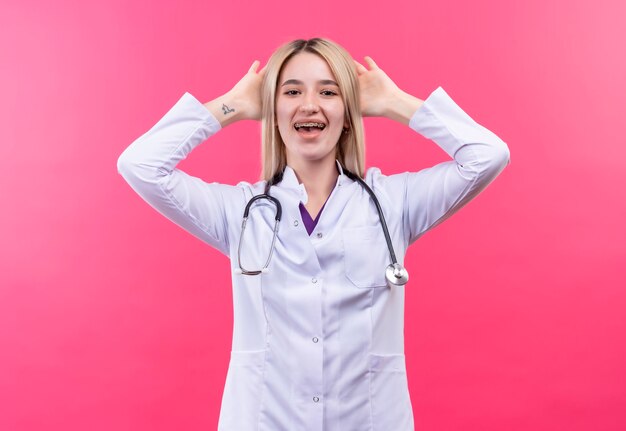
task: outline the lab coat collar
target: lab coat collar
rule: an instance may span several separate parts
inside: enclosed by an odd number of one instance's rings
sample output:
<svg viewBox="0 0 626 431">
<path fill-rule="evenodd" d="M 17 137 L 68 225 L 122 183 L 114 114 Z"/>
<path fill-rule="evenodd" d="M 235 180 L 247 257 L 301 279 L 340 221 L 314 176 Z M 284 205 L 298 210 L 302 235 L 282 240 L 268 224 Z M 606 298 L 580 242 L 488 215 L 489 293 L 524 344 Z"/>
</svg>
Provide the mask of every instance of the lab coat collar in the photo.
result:
<svg viewBox="0 0 626 431">
<path fill-rule="evenodd" d="M 284 171 L 282 181 L 276 185 L 281 188 L 294 189 L 299 193 L 301 202 L 306 205 L 308 198 L 304 185 L 299 182 L 295 172 L 291 167 L 287 165 Z M 336 164 L 339 174 L 336 186 L 340 186 L 352 182 L 344 173 L 343 168 L 338 160 L 336 160 Z"/>
</svg>

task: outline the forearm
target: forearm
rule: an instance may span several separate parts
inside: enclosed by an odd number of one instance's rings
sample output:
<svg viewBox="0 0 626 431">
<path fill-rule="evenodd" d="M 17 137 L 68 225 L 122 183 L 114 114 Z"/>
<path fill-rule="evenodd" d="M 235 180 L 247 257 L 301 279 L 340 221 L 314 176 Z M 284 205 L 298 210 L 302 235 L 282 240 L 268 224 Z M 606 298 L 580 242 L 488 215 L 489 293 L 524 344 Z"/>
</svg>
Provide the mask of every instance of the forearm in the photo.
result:
<svg viewBox="0 0 626 431">
<path fill-rule="evenodd" d="M 158 182 L 161 176 L 169 175 L 179 162 L 183 159 L 198 145 L 220 130 L 220 125 L 197 99 L 186 92 L 173 107 L 149 130 L 138 138 L 123 151 L 118 160 L 118 171 L 130 182 Z"/>
<path fill-rule="evenodd" d="M 400 90 L 396 95 L 394 95 L 388 103 L 386 111 L 384 115 L 385 117 L 402 123 L 408 125 L 413 114 L 423 105 L 424 101 Z"/>
<path fill-rule="evenodd" d="M 221 127 L 225 127 L 230 124 L 247 118 L 243 104 L 240 102 L 229 92 L 215 99 L 203 104 L 213 115 L 220 123 Z"/>
<path fill-rule="evenodd" d="M 209 183 L 187 174 L 176 167 L 179 162 L 187 157 L 191 151 L 220 130 L 220 123 L 203 104 L 189 93 L 185 93 L 173 107 L 152 127 L 132 143 L 118 158 L 117 170 L 137 194 L 159 212 L 184 229 L 228 256 L 229 240 L 224 217 L 223 202 L 241 196 L 241 189 L 213 182 Z"/>
<path fill-rule="evenodd" d="M 423 107 L 415 112 L 409 124 L 412 129 L 438 144 L 458 164 L 458 170 L 468 178 L 479 176 L 483 181 L 492 178 L 509 163 L 509 149 L 505 142 L 492 132 L 479 124 L 454 102 L 450 96 L 439 86 L 425 101 Z"/>
</svg>

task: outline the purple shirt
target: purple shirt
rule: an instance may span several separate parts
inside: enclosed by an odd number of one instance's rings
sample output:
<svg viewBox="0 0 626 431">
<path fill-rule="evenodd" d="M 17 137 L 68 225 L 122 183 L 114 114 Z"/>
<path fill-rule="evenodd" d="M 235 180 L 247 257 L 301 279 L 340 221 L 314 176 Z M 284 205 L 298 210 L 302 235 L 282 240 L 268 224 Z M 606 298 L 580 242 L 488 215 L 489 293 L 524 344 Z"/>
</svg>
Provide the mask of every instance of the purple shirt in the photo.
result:
<svg viewBox="0 0 626 431">
<path fill-rule="evenodd" d="M 318 221 L 328 199 L 327 200 L 322 207 L 318 213 L 315 219 L 313 220 L 308 212 L 305 207 L 303 203 L 300 203 L 299 207 L 302 219 L 309 235 L 311 234 L 315 227 Z"/>
</svg>

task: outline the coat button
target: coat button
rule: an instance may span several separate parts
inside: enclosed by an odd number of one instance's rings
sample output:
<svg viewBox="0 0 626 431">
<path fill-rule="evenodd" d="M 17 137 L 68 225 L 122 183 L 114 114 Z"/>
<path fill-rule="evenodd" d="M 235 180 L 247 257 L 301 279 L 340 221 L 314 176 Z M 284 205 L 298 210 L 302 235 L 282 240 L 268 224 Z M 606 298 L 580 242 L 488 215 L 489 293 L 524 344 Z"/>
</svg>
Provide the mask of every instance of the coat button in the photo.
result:
<svg viewBox="0 0 626 431">
<path fill-rule="evenodd" d="M 313 337 L 312 340 L 314 343 L 318 343 L 319 340 L 318 337 Z"/>
<path fill-rule="evenodd" d="M 319 397 L 315 396 L 313 397 L 313 401 L 317 403 L 318 401 L 319 403 Z"/>
<path fill-rule="evenodd" d="M 318 232 L 316 236 L 318 237 L 316 238 L 322 238 L 323 236 L 324 235 L 320 232 Z"/>
<path fill-rule="evenodd" d="M 314 284 L 317 283 L 317 279 L 316 278 L 312 278 L 311 282 Z"/>
<path fill-rule="evenodd" d="M 298 220 L 294 220 L 293 225 L 297 227 L 299 224 Z"/>
</svg>

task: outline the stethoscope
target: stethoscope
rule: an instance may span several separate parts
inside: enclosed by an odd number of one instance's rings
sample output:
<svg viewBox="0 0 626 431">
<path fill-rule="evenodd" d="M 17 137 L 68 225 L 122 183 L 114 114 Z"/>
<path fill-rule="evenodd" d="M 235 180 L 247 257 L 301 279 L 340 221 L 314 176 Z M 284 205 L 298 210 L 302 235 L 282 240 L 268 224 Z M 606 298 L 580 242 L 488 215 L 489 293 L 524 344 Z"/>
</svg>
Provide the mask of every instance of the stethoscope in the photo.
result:
<svg viewBox="0 0 626 431">
<path fill-rule="evenodd" d="M 275 184 L 281 181 L 283 173 L 279 172 L 271 180 L 266 183 L 264 193 L 257 195 L 250 199 L 245 208 L 243 217 L 242 228 L 238 249 L 238 261 L 239 269 L 238 273 L 245 275 L 257 275 L 268 272 L 268 268 L 273 252 L 277 235 L 279 224 L 282 214 L 282 207 L 279 200 L 269 194 L 270 187 Z M 241 250 L 245 229 L 249 215 L 250 208 L 254 202 L 261 199 L 266 199 L 275 205 L 276 209 L 275 224 L 273 230 L 273 236 L 271 248 L 266 261 L 262 269 L 258 270 L 248 270 L 244 268 L 241 263 Z M 391 262 L 387 267 L 385 273 L 386 280 L 389 287 L 396 286 L 403 286 L 408 282 L 409 276 L 407 271 L 403 266 L 398 263 L 393 247 L 384 216 L 379 202 L 371 188 L 358 176 L 343 168 L 344 174 L 353 180 L 358 182 L 368 193 L 375 204 L 388 248 L 390 256 Z"/>
</svg>

